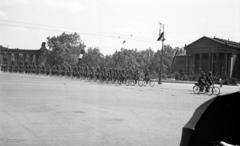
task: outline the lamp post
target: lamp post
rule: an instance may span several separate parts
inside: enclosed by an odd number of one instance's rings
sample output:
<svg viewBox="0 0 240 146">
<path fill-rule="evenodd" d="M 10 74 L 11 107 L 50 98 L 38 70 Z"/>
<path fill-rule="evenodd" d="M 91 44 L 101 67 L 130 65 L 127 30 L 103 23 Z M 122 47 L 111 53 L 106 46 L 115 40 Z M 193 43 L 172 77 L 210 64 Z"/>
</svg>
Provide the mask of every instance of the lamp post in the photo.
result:
<svg viewBox="0 0 240 146">
<path fill-rule="evenodd" d="M 163 67 L 163 56 L 164 42 L 165 38 L 164 37 L 164 24 L 160 22 L 159 25 L 160 23 L 159 36 L 157 40 L 157 41 L 161 41 L 162 43 L 161 53 L 160 60 L 160 66 L 159 77 L 158 84 L 161 84 L 162 82 Z"/>
</svg>

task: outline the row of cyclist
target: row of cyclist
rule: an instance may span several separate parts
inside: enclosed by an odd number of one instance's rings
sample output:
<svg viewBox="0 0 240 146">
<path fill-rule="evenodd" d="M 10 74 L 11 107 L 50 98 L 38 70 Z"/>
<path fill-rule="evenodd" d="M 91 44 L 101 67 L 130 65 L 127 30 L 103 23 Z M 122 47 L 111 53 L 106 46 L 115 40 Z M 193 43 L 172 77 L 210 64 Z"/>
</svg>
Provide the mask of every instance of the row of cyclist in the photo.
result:
<svg viewBox="0 0 240 146">
<path fill-rule="evenodd" d="M 77 78 L 82 78 L 90 80 L 98 80 L 102 82 L 110 82 L 114 83 L 130 85 L 134 85 L 138 84 L 139 86 L 143 86 L 147 85 L 154 86 L 155 82 L 154 81 L 150 79 L 150 74 L 149 70 L 129 69 L 110 68 L 106 67 L 93 67 L 85 65 L 79 66 L 60 66 L 62 65 L 46 66 L 28 65 L 22 66 L 24 65 L 2 65 L 1 67 L 1 71 L 6 72 L 13 72 L 37 74 L 41 74 L 57 76 L 67 76 Z"/>
<path fill-rule="evenodd" d="M 220 85 L 220 87 L 222 87 L 222 83 L 221 78 L 217 79 L 216 76 L 213 75 L 212 72 L 210 72 L 207 74 L 206 74 L 203 72 L 202 72 L 199 78 L 197 84 L 196 82 L 194 86 L 193 87 L 193 92 L 197 94 L 202 93 L 208 93 L 209 95 L 216 94 L 214 95 L 219 95 L 220 93 L 220 88 L 216 86 L 214 86 L 215 83 L 219 83 Z"/>
</svg>

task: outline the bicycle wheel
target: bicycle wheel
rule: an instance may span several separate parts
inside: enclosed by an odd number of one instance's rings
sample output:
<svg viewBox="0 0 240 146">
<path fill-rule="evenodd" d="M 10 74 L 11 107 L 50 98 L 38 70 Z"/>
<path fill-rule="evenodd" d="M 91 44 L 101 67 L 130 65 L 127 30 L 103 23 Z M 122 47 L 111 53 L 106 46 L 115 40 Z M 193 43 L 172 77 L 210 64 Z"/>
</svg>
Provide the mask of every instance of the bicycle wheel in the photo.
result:
<svg viewBox="0 0 240 146">
<path fill-rule="evenodd" d="M 127 80 L 126 82 L 126 86 L 132 85 L 131 84 L 131 80 Z"/>
<path fill-rule="evenodd" d="M 119 80 L 118 79 L 118 83 L 117 81 L 118 85 L 122 85 L 123 82 Z"/>
<path fill-rule="evenodd" d="M 134 86 L 138 83 L 134 81 L 136 80 L 131 80 L 131 85 Z"/>
<path fill-rule="evenodd" d="M 155 83 L 155 82 L 150 80 L 149 83 L 150 87 L 154 87 Z"/>
<path fill-rule="evenodd" d="M 215 87 L 215 85 L 212 89 L 212 93 L 215 95 L 219 95 L 220 93 L 220 88 L 219 87 Z"/>
<path fill-rule="evenodd" d="M 147 84 L 147 82 L 145 81 L 143 81 L 143 86 L 146 86 Z"/>
<path fill-rule="evenodd" d="M 213 95 L 214 91 L 213 92 L 213 87 L 212 86 L 210 87 L 209 88 L 208 92 L 206 92 L 209 96 Z M 206 91 L 206 90 L 205 89 L 205 91 Z"/>
<path fill-rule="evenodd" d="M 195 86 L 197 85 L 193 86 L 193 93 L 198 94 L 200 93 L 200 89 L 199 86 Z"/>
<path fill-rule="evenodd" d="M 139 82 L 138 80 L 138 84 L 141 88 L 143 85 L 143 81 L 141 79 Z"/>
</svg>

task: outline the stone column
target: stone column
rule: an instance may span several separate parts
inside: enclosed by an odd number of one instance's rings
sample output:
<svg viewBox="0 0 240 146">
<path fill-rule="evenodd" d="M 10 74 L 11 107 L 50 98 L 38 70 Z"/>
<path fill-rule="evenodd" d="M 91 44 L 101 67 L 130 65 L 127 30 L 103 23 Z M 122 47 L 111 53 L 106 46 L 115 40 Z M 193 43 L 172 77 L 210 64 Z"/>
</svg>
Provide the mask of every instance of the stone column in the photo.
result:
<svg viewBox="0 0 240 146">
<path fill-rule="evenodd" d="M 6 53 L 7 63 L 9 65 L 11 65 L 12 61 L 11 63 L 12 60 L 11 59 L 11 53 Z"/>
<path fill-rule="evenodd" d="M 32 56 L 32 61 L 35 66 L 36 64 L 36 55 L 34 53 Z"/>
<path fill-rule="evenodd" d="M 216 75 L 220 75 L 220 70 L 222 69 L 219 68 L 220 64 L 219 65 L 220 62 L 219 61 L 220 53 L 216 53 Z"/>
<path fill-rule="evenodd" d="M 15 61 L 14 64 L 17 65 L 19 64 L 19 54 L 17 53 L 15 53 L 14 56 Z"/>
<path fill-rule="evenodd" d="M 23 55 L 24 54 L 20 53 L 18 55 L 18 64 L 21 64 L 22 66 L 23 62 Z"/>
<path fill-rule="evenodd" d="M 202 70 L 202 55 L 204 55 L 200 53 L 199 56 L 199 74 Z"/>
<path fill-rule="evenodd" d="M 29 65 L 30 63 L 30 54 L 26 54 L 26 64 Z"/>
<path fill-rule="evenodd" d="M 15 54 L 13 53 L 11 53 L 11 65 L 15 64 Z"/>
<path fill-rule="evenodd" d="M 39 55 L 35 55 L 35 61 L 36 65 L 39 65 Z"/>
<path fill-rule="evenodd" d="M 212 71 L 212 58 L 210 57 L 212 57 L 211 53 L 208 53 L 208 70 L 209 72 Z"/>
<path fill-rule="evenodd" d="M 2 64 L 7 64 L 6 59 L 6 53 L 2 53 Z"/>
<path fill-rule="evenodd" d="M 190 71 L 191 76 L 193 74 L 195 74 L 195 54 L 192 54 L 191 56 L 191 60 L 190 65 L 191 63 Z"/>
<path fill-rule="evenodd" d="M 224 70 L 224 76 L 228 77 L 227 76 L 227 53 L 224 53 L 224 64 L 223 62 L 224 68 L 223 66 Z"/>
<path fill-rule="evenodd" d="M 4 52 L 3 54 L 2 52 L 2 64 L 6 64 L 5 59 L 6 61 L 5 57 L 6 57 Z"/>
<path fill-rule="evenodd" d="M 14 52 L 12 55 L 13 64 L 16 65 L 16 54 Z"/>
<path fill-rule="evenodd" d="M 27 64 L 30 65 L 31 65 L 31 54 L 27 54 Z"/>
<path fill-rule="evenodd" d="M 214 53 L 211 53 L 211 70 L 213 73 L 214 67 Z"/>
<path fill-rule="evenodd" d="M 189 75 L 188 72 L 188 65 L 189 67 L 188 62 L 188 54 L 186 54 L 186 63 L 185 72 L 188 76 Z"/>
<path fill-rule="evenodd" d="M 231 62 L 231 58 L 232 54 L 230 53 L 228 53 L 227 58 L 227 75 L 230 79 L 230 74 Z"/>
<path fill-rule="evenodd" d="M 3 55 L 1 51 L 0 53 L 0 65 L 4 64 L 3 63 Z"/>
<path fill-rule="evenodd" d="M 197 61 L 197 54 L 194 54 L 194 74 L 198 74 L 199 68 L 198 64 L 196 64 L 200 62 Z"/>
<path fill-rule="evenodd" d="M 30 58 L 29 56 L 29 62 L 32 66 L 34 62 L 33 58 L 34 60 L 33 54 L 29 54 Z"/>
<path fill-rule="evenodd" d="M 25 67 L 26 63 L 26 54 L 24 52 L 23 57 L 23 64 Z"/>
</svg>

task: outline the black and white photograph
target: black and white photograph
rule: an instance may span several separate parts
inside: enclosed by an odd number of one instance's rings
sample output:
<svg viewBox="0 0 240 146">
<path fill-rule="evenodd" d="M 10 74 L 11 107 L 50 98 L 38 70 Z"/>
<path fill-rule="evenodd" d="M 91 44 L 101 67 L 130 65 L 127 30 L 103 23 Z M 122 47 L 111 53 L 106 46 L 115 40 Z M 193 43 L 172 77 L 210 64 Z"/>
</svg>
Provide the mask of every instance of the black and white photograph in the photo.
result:
<svg viewBox="0 0 240 146">
<path fill-rule="evenodd" d="M 240 0 L 235 0 L 0 0 L 0 146 L 240 146 L 240 19 Z"/>
</svg>

